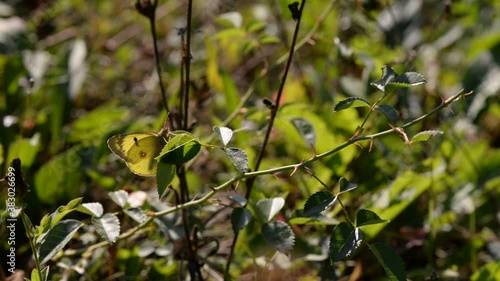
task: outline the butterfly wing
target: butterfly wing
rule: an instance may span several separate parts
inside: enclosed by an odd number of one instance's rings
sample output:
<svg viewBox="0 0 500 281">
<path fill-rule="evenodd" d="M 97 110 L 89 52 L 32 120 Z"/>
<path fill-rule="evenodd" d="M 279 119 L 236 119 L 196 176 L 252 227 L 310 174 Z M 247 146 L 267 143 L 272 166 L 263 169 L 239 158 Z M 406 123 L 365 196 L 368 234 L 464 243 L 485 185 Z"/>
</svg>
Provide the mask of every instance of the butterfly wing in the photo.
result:
<svg viewBox="0 0 500 281">
<path fill-rule="evenodd" d="M 124 161 L 132 172 L 138 175 L 147 177 L 156 175 L 157 162 L 154 158 L 158 156 L 165 144 L 165 142 L 162 137 L 154 133 L 147 132 L 145 133 L 137 133 L 117 135 L 112 137 L 108 140 L 108 147 L 118 156 Z"/>
</svg>

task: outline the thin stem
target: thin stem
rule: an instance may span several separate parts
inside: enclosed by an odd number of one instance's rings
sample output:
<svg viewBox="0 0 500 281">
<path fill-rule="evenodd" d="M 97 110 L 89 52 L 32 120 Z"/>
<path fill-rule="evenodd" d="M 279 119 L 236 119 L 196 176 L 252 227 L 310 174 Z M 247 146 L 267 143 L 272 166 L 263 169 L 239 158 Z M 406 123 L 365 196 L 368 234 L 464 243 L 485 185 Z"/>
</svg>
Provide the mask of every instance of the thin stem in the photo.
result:
<svg viewBox="0 0 500 281">
<path fill-rule="evenodd" d="M 273 126 L 277 113 L 279 109 L 284 88 L 288 74 L 293 58 L 294 51 L 298 36 L 299 29 L 300 25 L 302 12 L 305 5 L 306 0 L 302 0 L 301 5 L 299 9 L 299 16 L 297 19 L 296 25 L 287 62 L 285 68 L 281 82 L 274 104 L 274 106 L 271 110 L 270 119 L 265 136 L 264 141 L 261 147 L 254 169 L 256 172 L 259 168 L 265 152 Z M 252 186 L 250 186 L 247 192 L 247 197 L 248 199 L 252 188 Z"/>
<path fill-rule="evenodd" d="M 183 60 L 185 67 L 185 71 L 184 102 L 184 109 L 183 113 L 184 117 L 183 126 L 184 130 L 187 130 L 189 126 L 188 124 L 189 102 L 190 77 L 190 68 L 191 54 L 190 47 L 191 49 L 192 15 L 192 0 L 188 0 L 188 6 L 187 19 L 186 42 L 185 47 L 183 51 Z"/>
<path fill-rule="evenodd" d="M 303 9 L 305 5 L 306 0 L 302 0 L 298 15 L 294 33 L 292 40 L 287 62 L 285 68 L 281 82 L 274 104 L 274 106 L 271 110 L 270 115 L 270 119 L 265 136 L 264 140 L 259 152 L 256 162 L 254 170 L 258 171 L 266 149 L 273 126 L 280 105 L 286 79 L 292 62 L 298 35 Z M 226 274 L 229 274 L 229 271 L 233 256 L 235 247 L 240 233 L 236 233 L 233 239 L 226 265 Z M 249 199 L 253 188 L 254 177 L 246 182 L 247 186 L 246 198 Z"/>
<path fill-rule="evenodd" d="M 26 219 L 27 215 L 25 214 L 24 209 L 21 209 L 21 213 L 20 216 L 21 216 L 28 240 L 30 244 L 31 250 L 32 250 L 36 268 L 37 268 L 39 280 L 44 280 L 46 279 L 42 277 L 42 271 L 39 260 L 38 255 L 34 241 L 34 237 L 32 235 L 30 228 L 32 226 L 30 221 Z"/>
<path fill-rule="evenodd" d="M 153 40 L 153 44 L 155 56 L 155 60 L 157 71 L 161 93 L 163 105 L 165 109 L 168 113 L 169 110 L 168 103 L 166 96 L 166 92 L 165 89 L 163 85 L 162 77 L 161 73 L 162 73 L 161 69 L 160 58 L 157 41 L 156 29 L 155 20 L 155 13 L 158 1 L 158 0 L 154 1 L 152 1 L 153 8 L 153 10 L 149 15 L 151 30 Z"/>
<path fill-rule="evenodd" d="M 148 219 L 139 225 L 120 235 L 117 239 L 119 241 L 130 237 L 140 230 L 144 228 L 154 220 L 154 218 L 177 212 L 183 209 L 189 208 L 203 204 L 220 191 L 229 187 L 234 183 L 244 178 L 251 178 L 263 175 L 273 174 L 277 172 L 296 169 L 331 155 L 354 143 L 365 140 L 369 140 L 391 134 L 396 132 L 390 128 L 389 130 L 369 135 L 357 137 L 347 141 L 338 146 L 333 149 L 318 155 L 306 161 L 299 163 L 258 171 L 241 174 L 232 178 L 219 186 L 217 186 L 200 198 L 192 201 L 177 205 L 169 209 L 150 214 L 152 215 Z M 430 117 L 463 96 L 469 95 L 471 93 L 466 93 L 466 95 L 463 90 L 448 99 L 430 112 L 403 125 L 402 128 L 410 127 Z M 109 242 L 105 241 L 90 246 L 86 251 L 89 252 L 104 246 L 109 245 Z"/>
<path fill-rule="evenodd" d="M 377 100 L 374 104 L 370 106 L 370 109 L 367 115 L 363 121 L 360 127 L 358 128 L 362 129 L 367 121 L 371 114 L 374 110 L 377 105 L 388 95 L 386 94 L 385 94 Z"/>
</svg>

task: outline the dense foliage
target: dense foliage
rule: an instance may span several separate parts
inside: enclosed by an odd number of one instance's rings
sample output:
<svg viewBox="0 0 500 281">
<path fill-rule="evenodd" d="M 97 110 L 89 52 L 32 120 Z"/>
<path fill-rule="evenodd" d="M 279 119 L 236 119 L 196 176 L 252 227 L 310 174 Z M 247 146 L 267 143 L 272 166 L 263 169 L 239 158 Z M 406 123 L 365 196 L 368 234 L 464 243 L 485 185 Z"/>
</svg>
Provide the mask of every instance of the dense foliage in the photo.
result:
<svg viewBox="0 0 500 281">
<path fill-rule="evenodd" d="M 8 1 L 0 3 L 0 171 L 6 175 L 1 185 L 2 213 L 0 231 L 2 252 L 0 279 L 24 276 L 33 280 L 385 280 L 500 280 L 500 103 L 500 2 L 492 0 L 431 1 L 411 0 L 387 1 L 192 1 L 64 1 L 50 1 Z"/>
</svg>

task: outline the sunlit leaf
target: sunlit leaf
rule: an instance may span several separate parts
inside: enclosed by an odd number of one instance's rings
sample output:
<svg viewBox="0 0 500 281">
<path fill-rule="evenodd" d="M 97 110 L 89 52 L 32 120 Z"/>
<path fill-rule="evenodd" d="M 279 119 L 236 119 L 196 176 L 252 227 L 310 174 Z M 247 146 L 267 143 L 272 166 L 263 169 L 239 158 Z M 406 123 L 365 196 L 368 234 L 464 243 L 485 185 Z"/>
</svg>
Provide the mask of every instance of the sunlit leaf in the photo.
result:
<svg viewBox="0 0 500 281">
<path fill-rule="evenodd" d="M 61 221 L 52 228 L 48 233 L 40 247 L 39 254 L 39 259 L 42 264 L 47 262 L 61 250 L 63 249 L 77 231 L 83 224 L 76 220 L 69 219 Z"/>
<path fill-rule="evenodd" d="M 428 131 L 423 131 L 418 133 L 411 139 L 411 143 L 418 142 L 422 142 L 427 141 L 432 137 L 438 135 L 443 134 L 443 132 L 438 130 L 426 130 Z"/>
<path fill-rule="evenodd" d="M 198 139 L 191 134 L 187 132 L 179 132 L 170 139 L 165 146 L 158 157 L 156 159 L 160 162 L 167 164 L 178 165 L 183 164 L 194 158 L 197 155 L 201 148 L 201 145 Z"/>
<path fill-rule="evenodd" d="M 332 261 L 338 261 L 343 260 L 349 257 L 360 247 L 363 240 L 363 234 L 360 228 L 355 228 L 351 223 L 346 222 L 342 222 L 336 226 L 333 231 L 330 238 L 329 255 Z"/>
<path fill-rule="evenodd" d="M 242 150 L 238 148 L 231 147 L 225 149 L 226 154 L 230 160 L 239 172 L 242 173 L 248 172 L 248 158 L 245 152 Z"/>
<path fill-rule="evenodd" d="M 141 208 L 130 208 L 128 209 L 124 209 L 123 211 L 138 223 L 142 223 L 145 222 L 148 217 Z"/>
<path fill-rule="evenodd" d="M 265 199 L 261 200 L 257 202 L 256 206 L 258 210 L 265 222 L 267 222 L 271 221 L 276 214 L 282 209 L 285 203 L 284 199 L 277 197 L 279 198 Z"/>
<path fill-rule="evenodd" d="M 398 74 L 389 66 L 384 66 L 382 69 L 382 74 L 381 79 L 371 83 L 370 84 L 375 87 L 381 91 L 385 93 L 385 89 L 386 85 L 394 79 Z"/>
<path fill-rule="evenodd" d="M 104 211 L 102 204 L 101 204 L 97 202 L 93 202 L 89 203 L 83 203 L 78 209 L 78 211 L 91 215 L 91 216 L 100 217 L 103 215 Z"/>
<path fill-rule="evenodd" d="M 126 191 L 122 190 L 118 190 L 118 191 L 108 193 L 108 195 L 112 201 L 116 203 L 118 205 L 123 208 L 127 204 L 128 200 L 128 194 Z"/>
<path fill-rule="evenodd" d="M 120 224 L 119 220 L 115 215 L 110 213 L 105 213 L 101 218 L 93 217 L 92 222 L 96 229 L 99 234 L 106 240 L 112 243 L 115 242 L 120 233 Z"/>
<path fill-rule="evenodd" d="M 228 144 L 231 139 L 233 135 L 233 130 L 229 129 L 231 128 L 224 127 L 220 127 L 214 126 L 213 129 L 219 139 L 223 144 L 225 146 Z"/>
</svg>

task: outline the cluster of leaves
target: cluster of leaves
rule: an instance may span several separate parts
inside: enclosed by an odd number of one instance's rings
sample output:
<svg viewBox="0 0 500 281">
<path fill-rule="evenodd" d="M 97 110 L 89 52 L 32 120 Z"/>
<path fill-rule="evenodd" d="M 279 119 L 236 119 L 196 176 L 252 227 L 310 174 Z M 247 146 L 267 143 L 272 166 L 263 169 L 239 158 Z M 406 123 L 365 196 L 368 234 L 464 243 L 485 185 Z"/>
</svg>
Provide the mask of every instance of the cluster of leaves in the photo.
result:
<svg viewBox="0 0 500 281">
<path fill-rule="evenodd" d="M 351 275 L 360 278 L 422 279 L 436 275 L 443 279 L 459 276 L 483 281 L 494 276 L 498 263 L 497 221 L 499 188 L 498 120 L 500 112 L 493 78 L 498 71 L 498 33 L 488 12 L 499 8 L 495 0 L 476 3 L 457 1 L 440 9 L 426 7 L 443 2 L 412 4 L 402 0 L 384 7 L 376 1 L 355 3 L 340 1 L 309 1 L 302 16 L 292 4 L 292 17 L 287 10 L 289 3 L 241 4 L 237 11 L 223 14 L 212 21 L 208 7 L 196 11 L 204 32 L 193 33 L 190 116 L 198 125 L 169 132 L 166 145 L 158 156 L 158 175 L 154 180 L 134 176 L 121 161 L 115 161 L 105 143 L 109 137 L 126 132 L 156 131 L 165 121 L 150 44 L 149 25 L 128 4 L 107 2 L 57 1 L 48 7 L 0 7 L 7 19 L 25 15 L 30 20 L 4 21 L 13 28 L 0 39 L 0 116 L 3 122 L 0 147 L 0 165 L 6 169 L 14 158 L 20 158 L 31 191 L 24 196 L 25 207 L 21 214 L 28 237 L 18 235 L 18 252 L 19 266 L 35 256 L 37 269 L 24 268 L 32 280 L 77 279 L 81 274 L 93 279 L 114 278 L 132 280 L 184 279 L 188 273 L 190 248 L 205 275 L 236 277 L 250 273 L 280 280 L 287 276 L 330 279 Z M 179 68 L 183 31 L 173 29 L 185 14 L 176 1 L 138 1 L 159 4 L 156 17 L 160 45 L 162 66 L 170 105 L 182 104 Z M 272 101 L 286 56 L 291 28 L 300 18 L 302 31 L 281 102 Z M 253 171 L 270 113 L 279 108 L 260 169 Z M 390 62 L 403 74 L 384 66 L 381 80 L 372 83 L 377 69 Z M 188 199 L 178 188 L 185 183 L 188 188 Z M 242 194 L 250 181 L 254 187 L 250 194 Z M 475 90 L 469 97 L 460 89 Z M 457 23 L 441 15 L 457 17 Z M 406 69 L 422 69 L 424 75 Z"/>
</svg>

